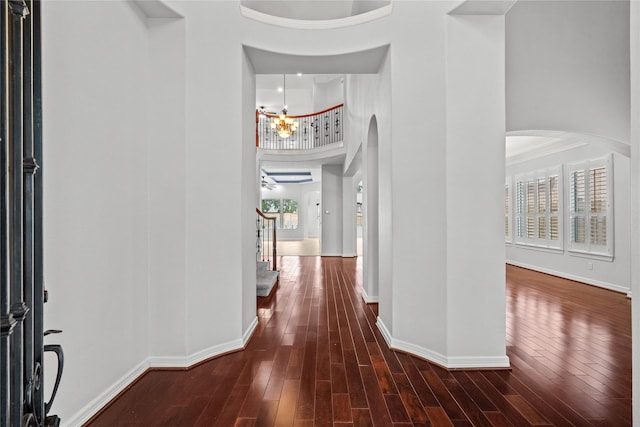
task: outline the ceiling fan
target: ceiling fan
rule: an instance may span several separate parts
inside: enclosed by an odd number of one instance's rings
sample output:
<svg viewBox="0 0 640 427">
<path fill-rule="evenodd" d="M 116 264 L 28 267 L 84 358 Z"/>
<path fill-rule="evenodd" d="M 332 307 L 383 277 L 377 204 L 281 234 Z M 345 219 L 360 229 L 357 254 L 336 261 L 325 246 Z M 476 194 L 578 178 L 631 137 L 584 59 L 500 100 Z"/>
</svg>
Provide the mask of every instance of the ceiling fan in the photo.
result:
<svg viewBox="0 0 640 427">
<path fill-rule="evenodd" d="M 262 177 L 261 183 L 261 187 L 268 190 L 272 190 L 276 188 L 276 185 L 272 183 L 266 181 L 264 174 Z"/>
<path fill-rule="evenodd" d="M 275 111 L 268 111 L 266 106 L 259 106 L 258 109 L 258 113 L 262 115 L 269 115 L 274 116 L 279 114 Z"/>
</svg>

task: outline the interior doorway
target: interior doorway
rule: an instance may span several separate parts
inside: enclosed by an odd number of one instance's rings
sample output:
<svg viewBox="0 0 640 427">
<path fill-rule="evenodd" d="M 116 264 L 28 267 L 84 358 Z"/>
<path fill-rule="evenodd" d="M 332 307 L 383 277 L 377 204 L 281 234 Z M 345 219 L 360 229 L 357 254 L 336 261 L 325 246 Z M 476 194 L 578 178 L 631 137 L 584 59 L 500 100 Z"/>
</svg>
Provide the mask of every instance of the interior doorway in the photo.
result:
<svg viewBox="0 0 640 427">
<path fill-rule="evenodd" d="M 378 219 L 379 207 L 379 178 L 378 145 L 378 127 L 377 120 L 374 114 L 370 121 L 367 139 L 364 152 L 364 159 L 363 202 L 364 211 L 363 216 L 363 296 L 367 302 L 377 302 L 379 293 L 379 223 Z"/>
</svg>

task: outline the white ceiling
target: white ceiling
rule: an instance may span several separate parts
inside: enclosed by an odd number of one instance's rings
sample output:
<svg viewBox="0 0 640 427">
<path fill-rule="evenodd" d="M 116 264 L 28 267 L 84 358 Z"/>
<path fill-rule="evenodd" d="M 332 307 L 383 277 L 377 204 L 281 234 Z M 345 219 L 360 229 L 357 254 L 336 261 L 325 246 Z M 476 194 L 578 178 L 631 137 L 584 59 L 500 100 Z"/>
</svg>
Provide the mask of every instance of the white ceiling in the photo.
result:
<svg viewBox="0 0 640 427">
<path fill-rule="evenodd" d="M 277 0 L 242 0 L 241 3 L 244 6 L 268 15 L 291 19 L 302 20 L 328 20 L 344 18 L 364 13 L 390 4 L 390 0 Z"/>
<path fill-rule="evenodd" d="M 250 46 L 244 46 L 244 50 L 252 64 L 256 74 L 295 74 L 300 72 L 306 74 L 374 74 L 378 72 L 388 51 L 389 44 L 361 51 L 340 54 L 324 55 L 306 55 L 288 54 L 270 51 Z"/>
<path fill-rule="evenodd" d="M 307 114 L 313 111 L 313 97 L 314 83 L 326 82 L 344 77 L 342 75 L 332 74 L 318 74 L 306 75 L 286 74 L 286 102 L 290 114 L 295 115 Z M 256 108 L 264 107 L 267 112 L 278 113 L 283 107 L 284 96 L 285 94 L 281 89 L 283 88 L 283 75 L 261 74 L 256 76 Z"/>
</svg>

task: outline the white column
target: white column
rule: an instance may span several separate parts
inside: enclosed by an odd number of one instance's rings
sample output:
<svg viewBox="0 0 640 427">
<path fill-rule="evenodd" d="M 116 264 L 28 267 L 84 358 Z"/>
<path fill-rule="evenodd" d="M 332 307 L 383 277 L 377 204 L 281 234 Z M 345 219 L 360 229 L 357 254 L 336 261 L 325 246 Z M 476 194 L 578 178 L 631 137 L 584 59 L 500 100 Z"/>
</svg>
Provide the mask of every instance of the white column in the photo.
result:
<svg viewBox="0 0 640 427">
<path fill-rule="evenodd" d="M 630 135 L 631 149 L 631 208 L 630 217 L 632 238 L 631 239 L 631 260 L 640 260 L 640 127 L 640 2 L 630 1 L 630 45 L 631 87 L 631 131 Z M 632 300 L 632 342 L 633 364 L 632 368 L 633 374 L 633 415 L 634 425 L 640 424 L 640 400 L 637 395 L 640 388 L 640 263 L 632 262 L 631 280 Z"/>
<path fill-rule="evenodd" d="M 505 341 L 505 259 L 502 229 L 502 202 L 504 182 L 505 107 L 505 19 L 503 15 L 453 15 L 447 18 L 447 55 L 446 60 L 447 80 L 446 208 L 447 252 L 447 361 L 449 367 L 493 367 L 508 366 Z"/>
</svg>

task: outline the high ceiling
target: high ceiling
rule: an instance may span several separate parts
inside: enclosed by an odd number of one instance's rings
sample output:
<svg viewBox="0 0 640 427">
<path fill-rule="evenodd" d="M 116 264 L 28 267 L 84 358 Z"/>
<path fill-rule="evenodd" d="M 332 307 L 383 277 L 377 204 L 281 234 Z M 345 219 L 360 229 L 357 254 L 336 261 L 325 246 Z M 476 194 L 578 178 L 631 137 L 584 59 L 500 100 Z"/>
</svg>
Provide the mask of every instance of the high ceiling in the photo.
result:
<svg viewBox="0 0 640 427">
<path fill-rule="evenodd" d="M 258 74 L 256 77 L 256 108 L 264 107 L 266 111 L 277 113 L 282 109 L 285 94 L 290 115 L 298 115 L 312 113 L 314 83 L 327 82 L 342 77 L 342 75 L 334 74 L 306 74 L 302 75 L 292 74 L 286 74 L 286 93 L 283 92 L 283 87 L 284 75 L 280 74 Z"/>
<path fill-rule="evenodd" d="M 279 0 L 241 0 L 242 5 L 262 13 L 273 16 L 299 20 L 325 20 L 338 19 L 361 14 L 390 4 L 390 0 Z"/>
</svg>

